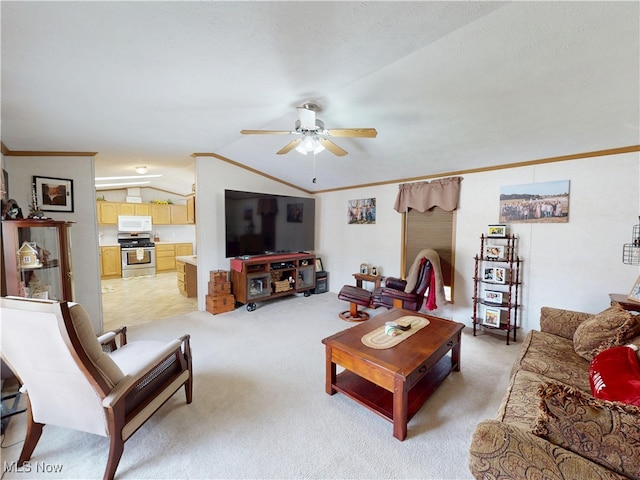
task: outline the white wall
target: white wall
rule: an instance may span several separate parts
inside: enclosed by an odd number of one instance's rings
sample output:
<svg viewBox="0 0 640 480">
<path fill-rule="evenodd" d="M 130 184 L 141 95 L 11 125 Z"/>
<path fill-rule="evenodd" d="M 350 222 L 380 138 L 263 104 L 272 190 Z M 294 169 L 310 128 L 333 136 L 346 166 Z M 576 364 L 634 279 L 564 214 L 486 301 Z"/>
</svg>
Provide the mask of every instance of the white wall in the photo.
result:
<svg viewBox="0 0 640 480">
<path fill-rule="evenodd" d="M 498 223 L 500 186 L 570 179 L 570 223 L 546 224 L 512 224 L 509 229 L 519 237 L 518 253 L 523 259 L 522 332 L 539 328 L 539 308 L 546 305 L 597 313 L 608 306 L 608 293 L 627 293 L 640 273 L 640 267 L 622 264 L 622 244 L 631 242 L 632 225 L 637 224 L 640 211 L 640 153 L 618 155 L 553 163 L 480 173 L 462 175 L 460 203 L 456 218 L 456 273 L 453 305 L 442 306 L 433 314 L 471 325 L 473 287 L 474 255 L 479 252 L 481 234 L 486 232 L 488 224 Z M 337 293 L 344 284 L 354 284 L 352 275 L 363 262 L 381 266 L 383 275 L 396 276 L 400 273 L 402 216 L 393 210 L 398 185 L 387 185 L 320 194 L 318 204 L 317 251 L 330 275 L 330 290 Z M 346 218 L 347 199 L 377 197 L 377 219 L 375 225 L 348 225 Z"/>
<path fill-rule="evenodd" d="M 9 197 L 16 200 L 20 206 L 25 217 L 29 214 L 29 205 L 31 201 L 31 188 L 33 175 L 73 180 L 74 212 L 70 213 L 60 212 L 44 212 L 55 220 L 71 221 L 75 223 L 70 229 L 72 247 L 72 263 L 75 293 L 75 300 L 86 308 L 91 317 L 96 334 L 102 332 L 102 307 L 100 283 L 97 218 L 95 203 L 96 194 L 94 184 L 94 158 L 73 156 L 69 157 L 48 156 L 44 157 L 20 157 L 4 156 L 3 162 L 9 176 Z"/>
<path fill-rule="evenodd" d="M 225 255 L 224 189 L 249 191 L 261 193 L 270 193 L 303 197 L 308 196 L 299 190 L 269 179 L 265 177 L 237 167 L 213 157 L 203 156 L 195 159 L 196 179 L 196 236 L 198 243 L 198 292 L 208 292 L 209 272 L 213 270 L 230 270 L 230 260 Z M 198 294 L 198 309 L 202 311 L 206 310 L 206 303 L 205 294 Z M 316 223 L 318 218 L 316 214 Z"/>
</svg>

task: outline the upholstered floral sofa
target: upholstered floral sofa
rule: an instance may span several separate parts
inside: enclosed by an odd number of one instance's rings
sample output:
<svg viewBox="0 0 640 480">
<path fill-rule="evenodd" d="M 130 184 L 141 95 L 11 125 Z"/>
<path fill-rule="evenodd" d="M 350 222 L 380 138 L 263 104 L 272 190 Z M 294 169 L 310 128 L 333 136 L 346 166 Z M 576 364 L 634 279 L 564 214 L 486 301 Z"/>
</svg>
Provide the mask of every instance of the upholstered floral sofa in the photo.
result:
<svg viewBox="0 0 640 480">
<path fill-rule="evenodd" d="M 546 307 L 541 308 L 541 331 L 531 331 L 524 338 L 520 353 L 513 366 L 509 384 L 495 419 L 482 421 L 476 428 L 471 441 L 469 463 L 470 472 L 478 479 L 640 479 L 640 321 L 640 317 L 623 309 L 616 303 L 598 315 Z"/>
</svg>

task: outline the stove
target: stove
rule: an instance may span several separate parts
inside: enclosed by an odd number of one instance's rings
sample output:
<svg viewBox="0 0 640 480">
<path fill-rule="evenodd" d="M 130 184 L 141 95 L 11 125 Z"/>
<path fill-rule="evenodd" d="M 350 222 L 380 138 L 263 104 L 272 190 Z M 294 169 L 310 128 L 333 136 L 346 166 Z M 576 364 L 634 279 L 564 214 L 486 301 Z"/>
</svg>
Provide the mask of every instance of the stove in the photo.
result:
<svg viewBox="0 0 640 480">
<path fill-rule="evenodd" d="M 151 275 L 155 275 L 156 266 L 155 245 L 151 238 L 151 233 L 126 233 L 122 232 L 117 235 L 118 244 L 121 246 L 122 277 L 127 278 L 136 276 Z"/>
</svg>

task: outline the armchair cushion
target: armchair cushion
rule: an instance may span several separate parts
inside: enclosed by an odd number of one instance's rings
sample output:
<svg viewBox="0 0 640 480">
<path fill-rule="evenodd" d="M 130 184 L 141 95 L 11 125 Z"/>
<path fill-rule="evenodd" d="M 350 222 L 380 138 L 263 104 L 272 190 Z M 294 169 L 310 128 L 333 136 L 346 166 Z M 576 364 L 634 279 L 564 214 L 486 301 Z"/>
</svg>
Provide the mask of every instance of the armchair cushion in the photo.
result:
<svg viewBox="0 0 640 480">
<path fill-rule="evenodd" d="M 406 286 L 407 282 L 404 280 L 398 278 L 392 277 L 388 277 L 386 278 L 385 279 L 385 283 L 384 287 L 401 291 L 405 291 Z"/>
<path fill-rule="evenodd" d="M 115 386 L 124 376 L 123 372 L 107 353 L 104 352 L 93 329 L 89 316 L 85 308 L 79 304 L 70 304 L 70 313 L 74 328 L 87 354 L 95 365 L 105 380 L 109 383 L 111 387 Z"/>
</svg>

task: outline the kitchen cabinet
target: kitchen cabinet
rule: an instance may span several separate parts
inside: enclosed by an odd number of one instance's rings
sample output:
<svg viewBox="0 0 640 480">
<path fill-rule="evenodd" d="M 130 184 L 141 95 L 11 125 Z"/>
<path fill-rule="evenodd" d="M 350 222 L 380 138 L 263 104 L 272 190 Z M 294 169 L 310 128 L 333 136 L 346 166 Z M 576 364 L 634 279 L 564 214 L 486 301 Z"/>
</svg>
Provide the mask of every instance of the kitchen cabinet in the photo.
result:
<svg viewBox="0 0 640 480">
<path fill-rule="evenodd" d="M 146 216 L 150 215 L 150 205 L 143 203 L 119 203 L 119 215 Z"/>
<path fill-rule="evenodd" d="M 155 243 L 156 261 L 156 272 L 160 273 L 176 270 L 176 256 L 186 256 L 193 255 L 193 248 L 191 243 Z"/>
<path fill-rule="evenodd" d="M 171 225 L 171 214 L 170 205 L 164 204 L 150 204 L 151 210 L 152 221 L 153 225 Z"/>
<path fill-rule="evenodd" d="M 74 222 L 25 219 L 27 220 L 2 220 L 3 252 L 7 295 L 63 301 L 74 301 L 73 273 L 71 263 L 71 247 L 69 229 Z"/>
<path fill-rule="evenodd" d="M 197 272 L 196 257 L 192 256 L 176 256 L 176 266 L 178 290 L 183 295 L 189 298 L 193 297 L 197 297 Z"/>
<path fill-rule="evenodd" d="M 191 195 L 186 198 L 187 215 L 187 224 L 194 224 L 196 223 L 195 218 L 195 195 Z"/>
<path fill-rule="evenodd" d="M 101 278 L 105 279 L 110 278 L 120 278 L 122 275 L 122 267 L 120 247 L 118 246 L 100 246 L 100 256 Z"/>
<path fill-rule="evenodd" d="M 98 223 L 105 225 L 117 225 L 118 209 L 118 203 L 114 202 L 98 201 L 97 204 L 97 209 Z"/>
<path fill-rule="evenodd" d="M 187 225 L 187 209 L 186 205 L 170 205 L 170 209 L 171 225 Z"/>
</svg>

